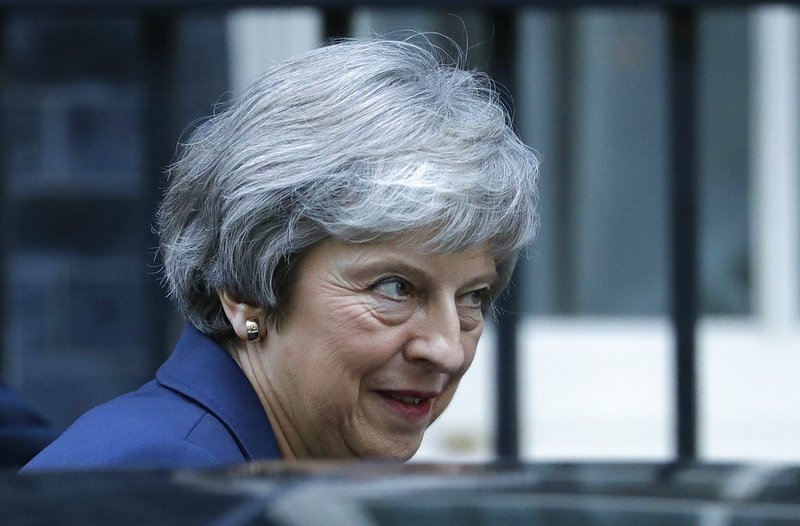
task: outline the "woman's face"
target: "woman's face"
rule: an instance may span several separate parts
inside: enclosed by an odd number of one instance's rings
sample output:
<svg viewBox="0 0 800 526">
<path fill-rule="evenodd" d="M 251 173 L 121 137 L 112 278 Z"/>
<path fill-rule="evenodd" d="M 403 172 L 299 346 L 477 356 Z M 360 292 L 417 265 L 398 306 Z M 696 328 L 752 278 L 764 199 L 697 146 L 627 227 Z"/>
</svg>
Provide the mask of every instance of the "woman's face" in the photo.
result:
<svg viewBox="0 0 800 526">
<path fill-rule="evenodd" d="M 495 263 L 486 245 L 450 254 L 426 254 L 395 243 L 350 244 L 329 239 L 309 251 L 301 262 L 287 313 L 279 328 L 272 327 L 262 340 L 261 357 L 268 377 L 267 402 L 274 422 L 296 456 L 322 458 L 359 456 L 409 459 L 418 448 L 425 430 L 449 404 L 459 381 L 471 363 L 484 326 L 483 311 L 496 278 Z"/>
</svg>

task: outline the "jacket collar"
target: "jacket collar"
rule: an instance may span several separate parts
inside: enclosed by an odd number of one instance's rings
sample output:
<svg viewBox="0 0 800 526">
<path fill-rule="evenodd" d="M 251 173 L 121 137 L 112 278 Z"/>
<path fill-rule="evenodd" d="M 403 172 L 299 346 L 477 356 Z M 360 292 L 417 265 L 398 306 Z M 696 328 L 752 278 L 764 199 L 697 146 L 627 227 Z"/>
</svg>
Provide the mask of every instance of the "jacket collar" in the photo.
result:
<svg viewBox="0 0 800 526">
<path fill-rule="evenodd" d="M 187 324 L 171 356 L 157 371 L 156 378 L 163 385 L 192 399 L 218 418 L 229 430 L 248 460 L 273 459 L 282 457 L 265 411 L 247 378 L 233 359 L 223 347 L 191 325 Z"/>
</svg>

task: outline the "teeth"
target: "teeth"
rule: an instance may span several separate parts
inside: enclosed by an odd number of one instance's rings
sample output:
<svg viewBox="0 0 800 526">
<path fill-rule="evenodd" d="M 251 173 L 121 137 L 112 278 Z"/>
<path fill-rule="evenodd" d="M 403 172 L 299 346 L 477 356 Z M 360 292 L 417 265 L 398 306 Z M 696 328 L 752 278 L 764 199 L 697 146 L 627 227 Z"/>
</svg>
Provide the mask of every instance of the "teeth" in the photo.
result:
<svg viewBox="0 0 800 526">
<path fill-rule="evenodd" d="M 401 396 L 397 398 L 404 403 L 409 404 L 417 405 L 421 402 L 421 398 L 417 398 Z"/>
</svg>

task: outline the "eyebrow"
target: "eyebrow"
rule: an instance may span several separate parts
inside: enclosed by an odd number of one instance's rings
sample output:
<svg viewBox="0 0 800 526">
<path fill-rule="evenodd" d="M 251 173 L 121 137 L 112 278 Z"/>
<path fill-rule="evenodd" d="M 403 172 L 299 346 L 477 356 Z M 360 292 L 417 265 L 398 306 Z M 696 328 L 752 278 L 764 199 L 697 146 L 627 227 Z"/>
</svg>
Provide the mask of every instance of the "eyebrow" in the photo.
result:
<svg viewBox="0 0 800 526">
<path fill-rule="evenodd" d="M 425 280 L 429 282 L 433 280 L 432 275 L 427 271 L 400 259 L 390 256 L 390 258 L 363 262 L 354 262 L 348 273 L 357 278 L 366 279 L 369 275 L 390 272 L 394 272 L 410 276 L 419 279 Z M 466 288 L 479 284 L 486 283 L 492 290 L 496 286 L 497 278 L 497 272 L 494 270 L 478 275 L 468 280 L 459 286 L 459 289 Z"/>
</svg>

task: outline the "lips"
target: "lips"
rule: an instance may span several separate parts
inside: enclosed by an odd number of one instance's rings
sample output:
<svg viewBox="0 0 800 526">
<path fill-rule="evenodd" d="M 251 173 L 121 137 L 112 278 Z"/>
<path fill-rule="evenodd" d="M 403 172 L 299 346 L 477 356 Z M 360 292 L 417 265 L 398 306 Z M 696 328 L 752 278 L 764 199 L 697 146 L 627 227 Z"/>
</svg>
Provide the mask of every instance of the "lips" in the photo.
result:
<svg viewBox="0 0 800 526">
<path fill-rule="evenodd" d="M 433 405 L 433 401 L 438 394 L 433 392 L 428 392 L 401 390 L 378 390 L 378 394 L 390 409 L 397 414 L 409 420 L 419 420 L 428 416 L 431 412 Z"/>
</svg>

